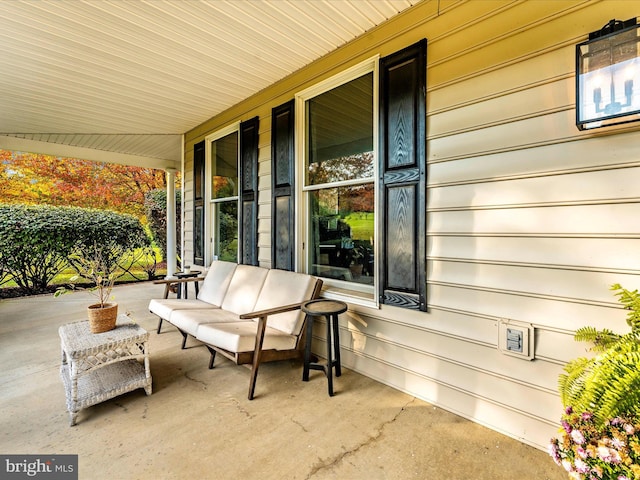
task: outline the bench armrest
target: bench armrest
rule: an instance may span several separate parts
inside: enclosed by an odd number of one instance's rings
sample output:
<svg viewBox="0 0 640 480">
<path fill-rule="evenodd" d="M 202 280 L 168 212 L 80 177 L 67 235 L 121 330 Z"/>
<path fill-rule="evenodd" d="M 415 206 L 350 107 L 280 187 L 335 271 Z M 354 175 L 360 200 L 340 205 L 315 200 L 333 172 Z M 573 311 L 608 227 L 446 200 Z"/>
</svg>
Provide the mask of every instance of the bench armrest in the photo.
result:
<svg viewBox="0 0 640 480">
<path fill-rule="evenodd" d="M 187 278 L 184 278 L 180 279 L 176 278 L 174 279 L 170 279 L 154 280 L 153 283 L 156 284 L 168 284 L 183 283 L 199 281 L 203 281 L 205 277 L 191 277 Z"/>
<path fill-rule="evenodd" d="M 242 319 L 252 319 L 265 317 L 276 314 L 283 313 L 299 309 L 304 302 L 300 303 L 292 304 L 280 307 L 279 307 L 241 314 L 240 317 Z"/>
<path fill-rule="evenodd" d="M 171 285 L 180 284 L 185 284 L 189 282 L 195 282 L 204 281 L 204 277 L 189 277 L 185 278 L 178 279 L 180 278 L 168 279 L 156 280 L 152 283 L 157 284 L 165 284 L 164 295 L 163 299 L 167 299 L 170 291 Z M 198 286 L 196 282 L 196 287 Z"/>
</svg>

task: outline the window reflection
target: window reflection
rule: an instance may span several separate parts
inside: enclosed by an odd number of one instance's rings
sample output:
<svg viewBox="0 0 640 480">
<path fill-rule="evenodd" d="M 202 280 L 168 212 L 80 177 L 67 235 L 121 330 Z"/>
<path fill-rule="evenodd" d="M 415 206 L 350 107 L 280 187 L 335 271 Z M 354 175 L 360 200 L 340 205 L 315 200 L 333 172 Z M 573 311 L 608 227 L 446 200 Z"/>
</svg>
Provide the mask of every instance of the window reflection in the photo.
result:
<svg viewBox="0 0 640 480">
<path fill-rule="evenodd" d="M 226 201 L 224 202 L 214 203 L 214 238 L 216 242 L 214 252 L 220 260 L 236 262 L 238 255 L 238 214 L 237 201 Z"/>
<path fill-rule="evenodd" d="M 372 178 L 374 173 L 373 136 L 373 73 L 368 73 L 306 101 L 307 121 L 307 185 L 316 185 L 360 178 Z"/>
<path fill-rule="evenodd" d="M 327 160 L 309 165 L 308 172 L 309 184 L 314 185 L 318 185 L 352 179 L 373 177 L 374 171 L 374 153 L 371 151 Z"/>
<path fill-rule="evenodd" d="M 211 143 L 211 176 L 212 180 L 211 199 L 218 199 L 236 196 L 238 195 L 238 133 L 234 132 Z"/>
<path fill-rule="evenodd" d="M 238 240 L 238 132 L 236 131 L 211 142 L 211 198 L 213 211 L 212 218 L 212 230 L 213 252 L 219 259 L 237 263 Z"/>
<path fill-rule="evenodd" d="M 311 206 L 311 273 L 319 276 L 365 284 L 373 285 L 375 273 L 373 240 L 374 236 L 374 184 L 352 186 L 323 189 L 310 192 Z"/>
</svg>

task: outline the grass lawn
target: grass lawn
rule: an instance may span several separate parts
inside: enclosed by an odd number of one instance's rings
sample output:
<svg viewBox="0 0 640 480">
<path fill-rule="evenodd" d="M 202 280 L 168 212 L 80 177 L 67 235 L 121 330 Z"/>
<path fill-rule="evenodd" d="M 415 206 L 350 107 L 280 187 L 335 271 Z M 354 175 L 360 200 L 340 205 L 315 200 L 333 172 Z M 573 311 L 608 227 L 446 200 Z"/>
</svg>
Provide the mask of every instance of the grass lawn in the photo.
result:
<svg viewBox="0 0 640 480">
<path fill-rule="evenodd" d="M 344 222 L 350 226 L 352 238 L 355 240 L 361 240 L 370 241 L 374 236 L 374 214 L 371 212 L 353 212 L 344 218 Z"/>
<path fill-rule="evenodd" d="M 116 284 L 123 283 L 149 280 L 149 276 L 146 270 L 147 263 L 143 258 L 135 263 L 130 269 L 131 273 L 127 272 L 116 280 Z M 51 281 L 50 286 L 68 285 L 76 274 L 75 270 L 71 267 L 66 269 L 59 274 Z M 156 277 L 164 277 L 166 274 L 166 266 L 162 262 L 162 256 L 158 248 L 154 248 L 157 265 L 155 273 Z M 11 289 L 17 287 L 16 281 L 10 280 L 0 286 L 0 289 Z M 81 278 L 72 283 L 80 285 L 88 285 L 88 283 L 84 283 Z"/>
</svg>

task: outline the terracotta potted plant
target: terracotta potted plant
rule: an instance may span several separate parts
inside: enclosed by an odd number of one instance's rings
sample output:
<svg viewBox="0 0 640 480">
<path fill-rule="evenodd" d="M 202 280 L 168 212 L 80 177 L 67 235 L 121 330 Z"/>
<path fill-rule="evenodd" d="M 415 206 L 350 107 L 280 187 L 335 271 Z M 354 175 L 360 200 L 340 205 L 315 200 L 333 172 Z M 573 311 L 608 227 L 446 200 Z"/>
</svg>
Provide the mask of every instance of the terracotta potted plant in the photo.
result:
<svg viewBox="0 0 640 480">
<path fill-rule="evenodd" d="M 115 328 L 118 309 L 117 303 L 110 302 L 112 290 L 116 279 L 121 275 L 122 271 L 117 260 L 123 255 L 124 249 L 118 246 L 113 246 L 109 248 L 102 248 L 95 244 L 91 246 L 79 247 L 69 260 L 78 273 L 69 280 L 73 283 L 67 287 L 61 287 L 56 291 L 55 296 L 74 290 L 81 289 L 74 283 L 81 279 L 91 282 L 92 286 L 82 289 L 87 291 L 99 300 L 86 308 L 91 332 L 96 333 L 106 332 Z"/>
</svg>

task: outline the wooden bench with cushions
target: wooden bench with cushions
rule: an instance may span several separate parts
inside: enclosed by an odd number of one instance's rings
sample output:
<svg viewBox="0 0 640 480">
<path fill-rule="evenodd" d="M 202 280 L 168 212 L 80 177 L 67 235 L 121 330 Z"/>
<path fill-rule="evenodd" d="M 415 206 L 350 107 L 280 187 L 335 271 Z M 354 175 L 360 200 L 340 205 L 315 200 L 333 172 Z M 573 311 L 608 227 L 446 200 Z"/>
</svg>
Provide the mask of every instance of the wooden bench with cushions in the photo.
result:
<svg viewBox="0 0 640 480">
<path fill-rule="evenodd" d="M 306 301 L 317 298 L 321 292 L 322 281 L 310 275 L 214 260 L 204 278 L 181 279 L 181 281 L 203 281 L 196 299 L 154 299 L 150 301 L 149 310 L 159 317 L 158 334 L 165 320 L 176 327 L 183 335 L 182 349 L 184 348 L 188 337 L 192 336 L 206 345 L 211 355 L 209 368 L 213 368 L 216 352 L 238 364 L 252 365 L 248 398 L 253 400 L 259 364 L 263 362 L 300 358 L 303 354 L 306 315 L 300 310 L 300 305 Z M 160 284 L 176 281 L 169 279 L 155 282 Z"/>
</svg>

